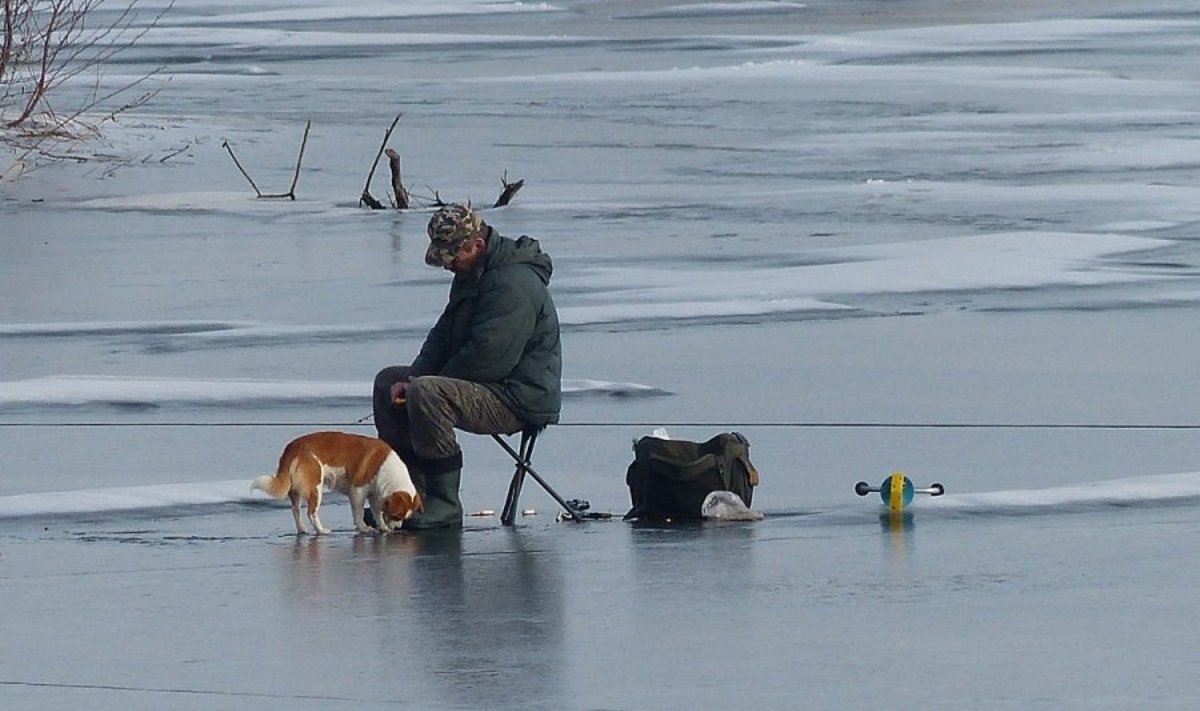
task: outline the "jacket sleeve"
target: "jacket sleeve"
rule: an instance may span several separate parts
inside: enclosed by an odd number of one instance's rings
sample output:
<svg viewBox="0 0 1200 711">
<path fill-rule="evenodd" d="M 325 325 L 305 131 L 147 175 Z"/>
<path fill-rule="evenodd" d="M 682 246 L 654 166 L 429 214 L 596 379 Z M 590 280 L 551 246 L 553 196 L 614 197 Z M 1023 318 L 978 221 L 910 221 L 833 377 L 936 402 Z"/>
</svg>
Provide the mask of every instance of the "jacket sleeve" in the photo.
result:
<svg viewBox="0 0 1200 711">
<path fill-rule="evenodd" d="M 493 279 L 480 292 L 472 318 L 467 341 L 455 353 L 451 354 L 441 369 L 439 375 L 483 383 L 504 381 L 519 363 L 536 324 L 536 307 L 525 290 L 513 279 Z"/>
<path fill-rule="evenodd" d="M 450 335 L 450 311 L 448 307 L 441 315 L 429 332 L 417 356 L 413 361 L 410 367 L 410 376 L 438 374 L 448 358 Z"/>
</svg>

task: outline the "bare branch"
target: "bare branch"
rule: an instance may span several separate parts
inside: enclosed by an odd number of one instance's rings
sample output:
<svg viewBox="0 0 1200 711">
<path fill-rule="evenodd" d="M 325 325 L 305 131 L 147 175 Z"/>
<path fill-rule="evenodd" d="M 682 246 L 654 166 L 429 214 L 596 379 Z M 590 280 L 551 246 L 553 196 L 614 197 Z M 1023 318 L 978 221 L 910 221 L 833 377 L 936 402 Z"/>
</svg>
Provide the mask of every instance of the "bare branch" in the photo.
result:
<svg viewBox="0 0 1200 711">
<path fill-rule="evenodd" d="M 158 160 L 159 163 L 165 163 L 171 159 L 183 153 L 191 148 L 191 144 L 186 144 L 181 147 L 165 155 Z"/>
<path fill-rule="evenodd" d="M 299 178 L 302 162 L 306 147 L 311 125 L 311 120 L 307 120 L 305 128 L 292 182 L 287 196 L 294 201 L 295 199 L 295 191 Z"/>
<path fill-rule="evenodd" d="M 3 37 L 0 44 L 0 86 L 7 87 L 8 83 L 5 78 L 8 72 L 9 63 L 12 58 L 15 38 L 14 33 L 18 18 L 16 17 L 17 9 L 14 5 L 13 0 L 3 0 L 2 4 L 3 10 Z M 4 93 L 0 95 L 0 104 L 8 94 L 7 88 Z"/>
<path fill-rule="evenodd" d="M 238 169 L 251 185 L 255 191 L 258 198 L 289 198 L 294 201 L 296 199 L 295 192 L 311 126 L 311 119 L 306 124 L 298 156 L 291 186 L 288 192 L 282 193 L 262 193 L 235 156 L 231 147 L 227 141 L 223 141 L 222 145 L 230 155 Z"/>
<path fill-rule="evenodd" d="M 409 206 L 409 196 L 402 183 L 401 172 L 401 161 L 399 153 L 394 150 L 389 148 L 385 152 L 389 159 L 389 166 L 391 174 L 391 181 L 395 204 L 395 207 L 406 210 Z"/>
<path fill-rule="evenodd" d="M 242 166 L 236 157 L 228 141 L 222 141 L 222 147 L 226 149 L 238 169 L 251 185 L 255 192 L 257 197 L 263 197 L 263 195 L 249 175 Z"/>
<path fill-rule="evenodd" d="M 365 202 L 374 209 L 382 209 L 382 204 L 370 197 L 369 187 L 380 158 L 385 150 L 388 141 L 395 127 L 403 114 L 402 113 L 397 115 L 385 133 L 370 170 L 362 194 L 362 195 L 370 199 L 369 201 L 360 196 L 360 205 Z"/>
<path fill-rule="evenodd" d="M 102 65 L 143 38 L 173 6 L 173 0 L 167 3 L 143 22 L 136 11 L 138 0 L 128 0 L 112 13 L 104 12 L 104 24 L 93 27 L 91 21 L 107 0 L 0 0 L 4 14 L 2 23 L 3 37 L 0 41 L 0 141 L 16 145 L 25 152 L 17 158 L 18 164 L 33 154 L 60 161 L 59 153 L 43 150 L 42 144 L 49 141 L 70 140 L 99 131 L 85 122 L 82 117 L 157 74 L 160 68 L 110 91 L 103 91 L 100 76 Z M 52 104 L 51 96 L 55 89 L 89 71 L 97 72 L 93 84 L 78 105 L 65 112 L 58 111 Z M 116 115 L 147 103 L 158 92 L 150 91 L 118 108 L 110 110 L 98 121 L 113 120 Z"/>
<path fill-rule="evenodd" d="M 382 203 L 372 196 L 368 190 L 365 189 L 360 197 L 360 205 L 365 204 L 372 209 L 379 210 L 385 207 Z"/>
<path fill-rule="evenodd" d="M 517 192 L 524 186 L 524 178 L 511 183 L 507 179 L 507 172 L 506 170 L 501 178 L 503 189 L 501 194 L 493 205 L 493 208 L 500 207 L 508 205 Z"/>
</svg>

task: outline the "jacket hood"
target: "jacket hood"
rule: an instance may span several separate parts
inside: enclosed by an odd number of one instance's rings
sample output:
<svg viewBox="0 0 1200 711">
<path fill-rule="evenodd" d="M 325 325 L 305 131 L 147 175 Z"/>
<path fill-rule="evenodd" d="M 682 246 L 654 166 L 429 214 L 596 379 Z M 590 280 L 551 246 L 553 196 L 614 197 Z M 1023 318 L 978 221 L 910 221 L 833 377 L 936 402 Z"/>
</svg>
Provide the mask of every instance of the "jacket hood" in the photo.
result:
<svg viewBox="0 0 1200 711">
<path fill-rule="evenodd" d="M 537 240 L 526 235 L 515 240 L 504 237 L 493 229 L 489 235 L 485 269 L 489 270 L 512 264 L 526 264 L 536 274 L 544 284 L 549 284 L 553 269 L 551 257 L 542 251 Z"/>
</svg>

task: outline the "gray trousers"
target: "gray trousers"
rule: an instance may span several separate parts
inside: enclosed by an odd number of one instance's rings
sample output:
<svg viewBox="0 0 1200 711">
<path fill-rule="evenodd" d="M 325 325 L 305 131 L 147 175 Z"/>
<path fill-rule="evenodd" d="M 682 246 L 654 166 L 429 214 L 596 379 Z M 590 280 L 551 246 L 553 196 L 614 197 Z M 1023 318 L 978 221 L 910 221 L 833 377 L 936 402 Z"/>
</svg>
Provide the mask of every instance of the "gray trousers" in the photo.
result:
<svg viewBox="0 0 1200 711">
<path fill-rule="evenodd" d="M 413 455 L 422 460 L 444 460 L 462 455 L 454 433 L 455 428 L 475 434 L 511 434 L 523 429 L 525 425 L 499 397 L 485 386 L 473 382 L 438 376 L 419 376 L 409 379 L 409 366 L 390 366 L 376 374 L 373 391 L 373 405 L 374 421 L 378 435 L 411 464 Z M 390 391 L 392 384 L 407 380 L 405 405 L 400 408 L 391 402 Z"/>
</svg>

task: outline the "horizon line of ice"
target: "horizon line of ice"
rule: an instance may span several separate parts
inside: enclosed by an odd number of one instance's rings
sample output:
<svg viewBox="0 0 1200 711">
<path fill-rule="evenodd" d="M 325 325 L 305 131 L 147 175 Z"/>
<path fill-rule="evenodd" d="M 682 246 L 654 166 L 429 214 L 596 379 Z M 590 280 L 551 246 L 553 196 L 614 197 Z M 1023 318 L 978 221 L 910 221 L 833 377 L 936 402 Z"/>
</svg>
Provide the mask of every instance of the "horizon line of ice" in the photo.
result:
<svg viewBox="0 0 1200 711">
<path fill-rule="evenodd" d="M 1075 506 L 1116 506 L 1200 499 L 1200 472 L 1137 476 L 1104 481 L 1039 489 L 1027 489 L 965 494 L 948 494 L 921 502 L 921 507 L 947 511 L 979 513 L 998 512 L 1031 512 Z"/>
<path fill-rule="evenodd" d="M 229 24 L 285 21 L 290 22 L 308 22 L 338 20 L 368 19 L 373 20 L 465 16 L 477 17 L 491 15 L 505 16 L 526 13 L 545 13 L 564 12 L 563 8 L 548 2 L 527 3 L 523 2 L 504 2 L 486 3 L 440 0 L 436 3 L 358 3 L 333 7 L 292 7 L 282 10 L 263 10 L 188 17 L 171 20 L 177 24 Z"/>
<path fill-rule="evenodd" d="M 283 381 L 279 380 L 158 378 L 135 376 L 58 375 L 0 382 L 0 409 L 38 407 L 79 406 L 96 404 L 154 406 L 167 404 L 216 405 L 226 406 L 240 403 L 311 404 L 318 402 L 362 402 L 369 406 L 371 383 L 363 381 Z M 669 391 L 645 384 L 591 379 L 563 379 L 563 395 L 567 397 L 594 395 L 629 397 L 670 395 Z"/>
<path fill-rule="evenodd" d="M 671 5 L 651 10 L 637 11 L 614 15 L 613 19 L 624 20 L 673 19 L 705 18 L 712 17 L 731 18 L 745 16 L 780 15 L 807 9 L 808 4 L 786 0 L 758 0 L 747 2 L 705 2 Z"/>
</svg>

